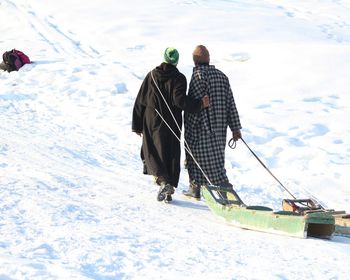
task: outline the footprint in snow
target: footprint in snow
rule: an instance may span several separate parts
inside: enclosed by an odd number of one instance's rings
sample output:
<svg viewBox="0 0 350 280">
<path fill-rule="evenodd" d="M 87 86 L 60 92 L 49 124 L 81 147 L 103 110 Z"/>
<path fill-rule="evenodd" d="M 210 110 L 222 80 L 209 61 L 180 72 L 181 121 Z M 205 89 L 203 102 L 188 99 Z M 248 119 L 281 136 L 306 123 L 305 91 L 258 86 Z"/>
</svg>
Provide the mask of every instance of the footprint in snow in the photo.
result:
<svg viewBox="0 0 350 280">
<path fill-rule="evenodd" d="M 244 62 L 250 59 L 251 58 L 249 54 L 244 52 L 240 52 L 242 53 L 233 53 L 225 57 L 224 60 L 231 62 L 232 61 Z"/>
</svg>

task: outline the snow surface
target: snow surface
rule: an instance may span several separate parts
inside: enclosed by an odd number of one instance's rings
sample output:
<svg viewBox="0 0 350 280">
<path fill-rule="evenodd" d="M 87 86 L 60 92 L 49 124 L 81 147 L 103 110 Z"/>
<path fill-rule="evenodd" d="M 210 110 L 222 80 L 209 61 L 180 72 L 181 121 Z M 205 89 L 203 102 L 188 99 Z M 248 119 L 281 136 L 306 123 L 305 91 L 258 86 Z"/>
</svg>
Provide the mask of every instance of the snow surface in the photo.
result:
<svg viewBox="0 0 350 280">
<path fill-rule="evenodd" d="M 350 132 L 348 121 L 350 114 L 349 74 L 350 70 L 350 1 L 342 0 L 235 0 L 184 0 L 120 1 L 110 0 L 88 1 L 0 0 L 0 51 L 18 48 L 28 54 L 34 63 L 25 66 L 18 72 L 0 72 L 0 279 L 319 279 L 349 279 L 350 238 L 334 236 L 332 240 L 302 239 L 244 230 L 231 226 L 210 212 L 204 201 L 196 202 L 184 200 L 180 193 L 187 188 L 188 176 L 186 170 L 182 169 L 179 187 L 170 206 L 156 201 L 157 189 L 150 176 L 143 176 L 139 152 L 141 139 L 131 132 L 131 113 L 135 97 L 146 73 L 162 61 L 162 51 L 169 46 L 177 47 L 180 53 L 179 69 L 190 79 L 193 65 L 191 54 L 196 45 L 205 43 L 211 54 L 211 62 L 229 76 L 243 127 L 243 137 L 270 169 L 297 198 L 315 197 L 326 207 L 350 212 Z M 264 205 L 280 211 L 282 198 L 291 198 L 254 158 L 240 141 L 235 150 L 226 149 L 226 164 L 228 176 L 245 203 L 249 205 Z"/>
</svg>

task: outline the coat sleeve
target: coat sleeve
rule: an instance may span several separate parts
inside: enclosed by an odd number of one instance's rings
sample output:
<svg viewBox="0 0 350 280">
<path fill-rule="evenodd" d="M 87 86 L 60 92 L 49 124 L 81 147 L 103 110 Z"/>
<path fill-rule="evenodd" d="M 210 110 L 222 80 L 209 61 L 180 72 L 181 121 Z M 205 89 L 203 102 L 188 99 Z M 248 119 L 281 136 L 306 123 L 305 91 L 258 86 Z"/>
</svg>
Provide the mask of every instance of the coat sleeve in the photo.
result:
<svg viewBox="0 0 350 280">
<path fill-rule="evenodd" d="M 178 79 L 176 81 L 174 86 L 173 103 L 175 106 L 186 112 L 193 113 L 199 112 L 201 109 L 202 104 L 201 99 L 196 99 L 192 97 L 188 96 L 186 96 L 187 84 L 186 78 L 184 75 L 180 75 Z"/>
<path fill-rule="evenodd" d="M 148 78 L 148 74 L 142 84 L 140 88 L 137 96 L 134 103 L 132 119 L 132 131 L 135 132 L 141 133 L 143 130 L 143 124 L 144 114 L 146 106 L 145 101 L 147 97 Z"/>
<path fill-rule="evenodd" d="M 227 83 L 228 87 L 227 92 L 227 116 L 228 124 L 231 130 L 232 131 L 237 130 L 242 128 L 237 108 L 236 107 L 233 95 L 228 79 L 226 80 L 228 81 Z"/>
</svg>

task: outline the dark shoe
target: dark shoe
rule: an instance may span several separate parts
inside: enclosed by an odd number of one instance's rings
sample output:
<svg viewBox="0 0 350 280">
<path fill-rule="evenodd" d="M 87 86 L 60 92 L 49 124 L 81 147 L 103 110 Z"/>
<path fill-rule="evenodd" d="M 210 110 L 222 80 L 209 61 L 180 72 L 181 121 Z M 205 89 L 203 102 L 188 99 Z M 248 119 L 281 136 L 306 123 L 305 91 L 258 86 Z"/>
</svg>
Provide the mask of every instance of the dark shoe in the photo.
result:
<svg viewBox="0 0 350 280">
<path fill-rule="evenodd" d="M 172 197 L 169 193 L 167 196 L 166 194 L 166 197 L 164 201 L 167 203 L 171 202 L 172 201 Z"/>
<path fill-rule="evenodd" d="M 188 191 L 183 191 L 183 194 L 188 197 L 191 198 L 195 198 L 193 199 L 200 200 L 201 198 L 200 189 L 200 185 L 198 185 L 193 182 L 192 181 L 189 187 Z"/>
<path fill-rule="evenodd" d="M 174 193 L 174 187 L 169 184 L 162 184 L 160 187 L 157 197 L 158 202 L 159 201 L 163 201 L 167 196 L 168 195 L 170 195 Z"/>
</svg>

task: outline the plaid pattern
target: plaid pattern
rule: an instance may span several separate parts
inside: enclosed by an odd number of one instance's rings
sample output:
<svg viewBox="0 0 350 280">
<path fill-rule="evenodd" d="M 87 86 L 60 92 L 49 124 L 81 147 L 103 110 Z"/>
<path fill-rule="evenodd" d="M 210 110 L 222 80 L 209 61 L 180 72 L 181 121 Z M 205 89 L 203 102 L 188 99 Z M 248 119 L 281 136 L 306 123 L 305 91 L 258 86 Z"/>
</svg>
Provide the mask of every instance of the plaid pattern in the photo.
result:
<svg viewBox="0 0 350 280">
<path fill-rule="evenodd" d="M 201 65 L 194 68 L 190 83 L 188 95 L 197 99 L 201 98 L 207 94 L 210 100 L 210 106 L 206 109 L 202 110 L 198 113 L 185 113 L 185 138 L 195 158 L 209 179 L 213 184 L 217 184 L 228 181 L 225 168 L 225 151 L 227 130 L 228 126 L 231 130 L 241 129 L 240 121 L 228 79 L 226 75 L 212 65 Z M 194 180 L 198 184 L 207 184 L 207 181 L 198 167 L 191 157 L 187 153 L 186 158 L 190 181 Z"/>
</svg>

